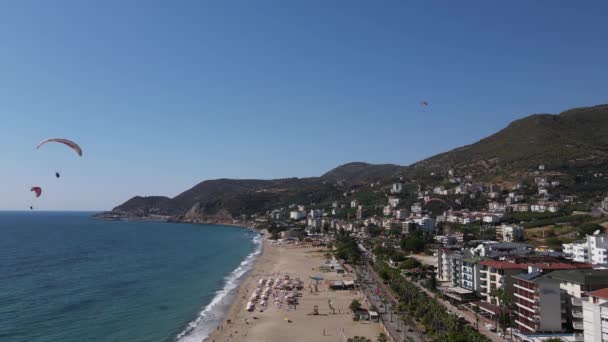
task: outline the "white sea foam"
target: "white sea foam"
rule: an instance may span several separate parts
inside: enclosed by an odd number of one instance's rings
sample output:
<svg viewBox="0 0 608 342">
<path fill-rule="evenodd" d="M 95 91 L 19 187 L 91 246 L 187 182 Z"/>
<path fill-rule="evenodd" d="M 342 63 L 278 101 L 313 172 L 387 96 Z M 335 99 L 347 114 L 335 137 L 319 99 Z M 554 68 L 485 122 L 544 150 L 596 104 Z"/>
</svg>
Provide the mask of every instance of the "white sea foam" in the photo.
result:
<svg viewBox="0 0 608 342">
<path fill-rule="evenodd" d="M 236 294 L 237 289 L 244 276 L 252 267 L 255 260 L 262 251 L 262 239 L 260 235 L 256 235 L 253 239 L 256 246 L 253 252 L 247 256 L 245 260 L 229 275 L 226 278 L 224 286 L 221 290 L 217 291 L 215 296 L 212 300 L 199 314 L 196 319 L 189 323 L 180 334 L 177 335 L 176 341 L 181 342 L 199 342 L 207 338 L 223 319 L 233 300 Z"/>
</svg>

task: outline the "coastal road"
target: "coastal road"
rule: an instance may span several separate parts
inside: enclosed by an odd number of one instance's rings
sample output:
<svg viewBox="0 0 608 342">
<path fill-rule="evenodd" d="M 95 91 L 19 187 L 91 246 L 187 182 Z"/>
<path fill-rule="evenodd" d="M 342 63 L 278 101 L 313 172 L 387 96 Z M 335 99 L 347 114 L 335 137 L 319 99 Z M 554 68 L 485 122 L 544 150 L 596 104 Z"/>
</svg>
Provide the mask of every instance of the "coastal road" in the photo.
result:
<svg viewBox="0 0 608 342">
<path fill-rule="evenodd" d="M 380 317 L 390 337 L 395 341 L 405 341 L 424 342 L 424 337 L 423 332 L 405 324 L 399 316 L 399 315 L 393 312 L 391 303 L 397 303 L 397 300 L 391 292 L 367 263 L 365 267 L 358 266 L 355 268 L 364 294 L 370 304 L 376 306 L 378 309 Z"/>
<path fill-rule="evenodd" d="M 402 320 L 397 317 L 393 317 L 393 322 L 390 322 L 390 305 L 388 313 L 383 314 L 383 321 L 392 338 L 396 341 L 407 341 L 404 337 L 404 331 L 407 332 L 409 328 L 415 331 L 407 333 L 407 337 L 417 342 L 425 341 L 423 332 L 413 327 L 405 327 L 403 322 L 396 323 Z M 398 303 L 397 299 L 393 294 L 389 287 L 385 285 L 381 279 L 368 263 L 367 266 L 361 271 L 363 275 L 363 279 L 369 280 L 373 286 L 380 289 L 382 297 L 393 303 Z M 435 293 L 425 288 L 410 278 L 406 278 L 422 291 L 434 298 L 450 312 L 462 316 L 474 327 L 476 320 L 475 314 L 469 311 L 464 311 L 459 309 L 447 301 L 442 299 Z M 486 320 L 479 316 L 479 327 L 478 331 L 493 342 L 503 342 L 508 340 L 489 330 L 483 323 Z M 376 300 L 372 304 L 378 307 L 383 304 L 380 300 Z M 376 298 L 372 292 L 371 294 L 372 301 Z M 370 297 L 366 291 L 366 297 Z"/>
<path fill-rule="evenodd" d="M 433 292 L 425 288 L 411 278 L 407 277 L 405 278 L 412 283 L 422 291 L 423 291 L 431 297 L 434 298 L 441 304 L 450 312 L 462 316 L 475 328 L 476 319 L 475 314 L 468 311 L 464 311 L 459 309 L 447 301 L 439 297 Z M 502 338 L 495 333 L 490 331 L 486 327 L 483 323 L 484 321 L 480 316 L 479 321 L 479 327 L 478 331 L 493 342 L 503 342 L 507 339 Z"/>
</svg>

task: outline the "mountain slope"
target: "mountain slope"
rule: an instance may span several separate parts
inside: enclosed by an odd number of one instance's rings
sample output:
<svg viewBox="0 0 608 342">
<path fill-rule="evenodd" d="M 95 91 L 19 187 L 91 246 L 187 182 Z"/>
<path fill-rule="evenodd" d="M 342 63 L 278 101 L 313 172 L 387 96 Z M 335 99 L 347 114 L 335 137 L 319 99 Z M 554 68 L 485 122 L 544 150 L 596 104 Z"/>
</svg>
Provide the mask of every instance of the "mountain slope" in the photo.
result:
<svg viewBox="0 0 608 342">
<path fill-rule="evenodd" d="M 337 181 L 341 180 L 353 182 L 354 181 L 360 181 L 381 179 L 393 176 L 404 170 L 403 166 L 392 164 L 372 164 L 361 162 L 354 162 L 346 164 L 337 167 L 322 175 L 321 178 L 328 181 Z"/>
<path fill-rule="evenodd" d="M 135 197 L 114 209 L 109 215 L 128 217 L 136 216 L 143 217 L 152 214 L 171 216 L 180 221 L 228 221 L 242 214 L 249 215 L 296 203 L 305 204 L 326 202 L 342 198 L 342 194 L 350 187 L 379 180 L 391 181 L 402 175 L 412 179 L 427 177 L 431 173 L 442 175 L 449 169 L 454 169 L 458 175 L 471 174 L 478 180 L 498 181 L 505 180 L 517 180 L 529 176 L 542 163 L 554 172 L 570 175 L 578 175 L 581 171 L 604 170 L 608 162 L 608 104 L 593 107 L 572 109 L 559 114 L 536 114 L 514 121 L 502 130 L 475 143 L 439 154 L 406 167 L 392 164 L 377 165 L 360 162 L 349 163 L 335 168 L 320 177 L 265 180 L 245 179 L 220 179 L 204 181 L 173 198 L 159 196 L 151 197 Z M 597 186 L 585 181 L 575 191 L 597 191 Z"/>
<path fill-rule="evenodd" d="M 535 114 L 513 122 L 504 129 L 473 144 L 461 147 L 432 157 L 408 166 L 408 174 L 414 177 L 422 173 L 435 172 L 444 172 L 451 168 L 461 173 L 469 173 L 482 177 L 519 175 L 542 164 L 555 168 L 581 167 L 605 163 L 608 159 L 608 105 L 573 109 L 557 115 L 547 114 Z"/>
</svg>

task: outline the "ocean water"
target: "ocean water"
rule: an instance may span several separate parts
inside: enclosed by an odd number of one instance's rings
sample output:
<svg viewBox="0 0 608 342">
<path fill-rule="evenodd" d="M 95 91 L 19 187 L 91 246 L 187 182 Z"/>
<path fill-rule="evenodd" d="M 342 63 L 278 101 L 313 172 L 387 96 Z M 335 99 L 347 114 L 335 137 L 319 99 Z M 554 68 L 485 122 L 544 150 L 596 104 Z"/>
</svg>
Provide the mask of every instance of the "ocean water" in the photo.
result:
<svg viewBox="0 0 608 342">
<path fill-rule="evenodd" d="M 260 246 L 258 235 L 242 228 L 223 226 L 138 222 L 98 221 L 92 218 L 92 213 L 40 212 L 0 212 L 0 341 L 31 342 L 62 341 L 201 341 L 208 334 L 227 307 L 240 279 L 247 271 Z"/>
</svg>

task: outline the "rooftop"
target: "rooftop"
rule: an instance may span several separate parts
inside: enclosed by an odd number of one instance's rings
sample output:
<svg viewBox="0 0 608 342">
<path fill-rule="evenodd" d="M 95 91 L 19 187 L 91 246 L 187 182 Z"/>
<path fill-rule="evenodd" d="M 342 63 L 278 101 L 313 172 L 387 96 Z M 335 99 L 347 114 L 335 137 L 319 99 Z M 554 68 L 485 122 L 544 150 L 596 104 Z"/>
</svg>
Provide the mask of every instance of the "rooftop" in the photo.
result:
<svg viewBox="0 0 608 342">
<path fill-rule="evenodd" d="M 551 272 L 548 276 L 554 279 L 565 281 L 578 284 L 595 285 L 599 285 L 604 284 L 608 287 L 608 271 L 604 270 L 594 269 L 579 269 L 575 270 L 562 270 Z"/>
<path fill-rule="evenodd" d="M 577 263 L 555 262 L 545 262 L 519 263 L 504 261 L 489 260 L 479 261 L 479 264 L 499 269 L 526 269 L 530 266 L 538 267 L 543 270 L 561 270 L 584 269 L 591 269 L 593 265 L 584 263 Z"/>
<path fill-rule="evenodd" d="M 480 261 L 479 264 L 482 265 L 499 269 L 527 269 L 529 265 L 525 264 L 522 264 L 503 261 L 489 260 L 483 260 L 485 261 Z"/>
<path fill-rule="evenodd" d="M 532 280 L 537 277 L 542 275 L 542 272 L 536 271 L 534 272 L 529 273 L 525 274 L 522 274 L 514 276 L 514 278 L 520 279 L 528 281 Z"/>
<path fill-rule="evenodd" d="M 604 299 L 608 299 L 608 288 L 604 288 L 602 289 L 586 293 L 590 296 L 599 297 Z"/>
</svg>

